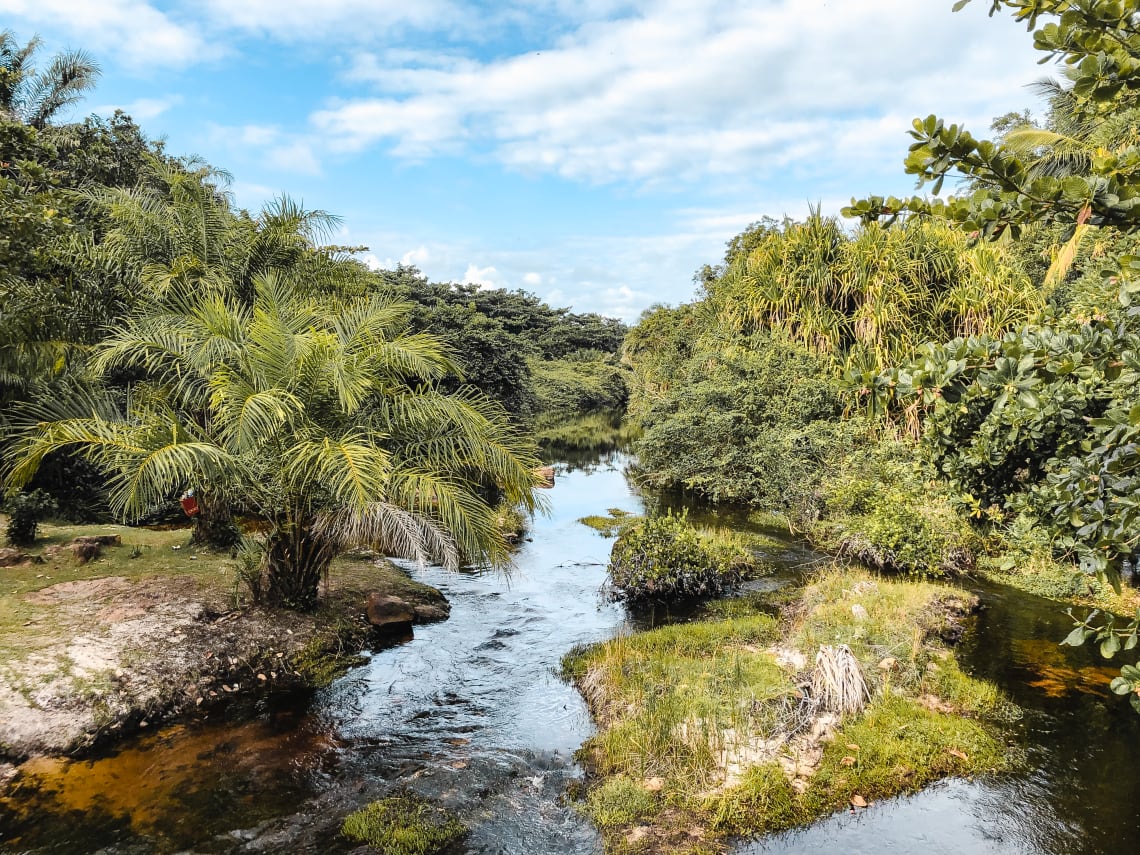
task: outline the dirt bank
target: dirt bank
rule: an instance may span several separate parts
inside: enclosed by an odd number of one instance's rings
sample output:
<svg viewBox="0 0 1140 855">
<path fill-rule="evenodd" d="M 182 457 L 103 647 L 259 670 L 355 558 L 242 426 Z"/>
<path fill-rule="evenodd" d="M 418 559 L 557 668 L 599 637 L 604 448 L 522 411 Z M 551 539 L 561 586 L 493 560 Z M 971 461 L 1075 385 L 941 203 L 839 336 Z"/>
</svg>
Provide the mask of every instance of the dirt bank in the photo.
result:
<svg viewBox="0 0 1140 855">
<path fill-rule="evenodd" d="M 238 697 L 325 683 L 352 662 L 373 635 L 363 613 L 368 590 L 399 596 L 416 607 L 418 620 L 446 618 L 447 601 L 436 589 L 415 583 L 389 561 L 361 556 L 337 563 L 318 609 L 310 614 L 269 611 L 242 604 L 228 558 L 206 554 L 178 556 L 185 534 L 114 528 L 123 534 L 123 545 L 108 548 L 100 559 L 82 565 L 67 551 L 50 548 L 75 534 L 69 529 L 55 530 L 32 556 L 41 560 L 0 570 L 4 588 L 0 602 L 0 759 L 10 765 L 38 755 L 74 755 L 177 716 L 203 716 Z M 177 560 L 187 567 L 155 566 Z"/>
</svg>

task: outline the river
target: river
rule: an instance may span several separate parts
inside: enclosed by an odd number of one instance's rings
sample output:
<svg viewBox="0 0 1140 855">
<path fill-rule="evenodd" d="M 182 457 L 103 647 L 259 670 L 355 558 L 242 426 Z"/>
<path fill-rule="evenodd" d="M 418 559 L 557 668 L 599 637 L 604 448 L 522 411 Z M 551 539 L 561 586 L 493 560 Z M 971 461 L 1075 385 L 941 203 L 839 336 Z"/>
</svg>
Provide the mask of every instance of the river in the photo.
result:
<svg viewBox="0 0 1140 855">
<path fill-rule="evenodd" d="M 346 852 L 354 849 L 337 834 L 343 815 L 403 785 L 452 807 L 473 831 L 452 853 L 530 855 L 598 852 L 599 836 L 563 798 L 567 785 L 583 776 L 573 753 L 594 729 L 578 693 L 556 675 L 560 659 L 569 648 L 634 629 L 624 611 L 601 596 L 610 542 L 576 521 L 614 507 L 638 513 L 643 505 L 624 477 L 625 456 L 610 452 L 561 461 L 548 515 L 539 518 L 510 575 L 414 570 L 415 577 L 444 591 L 453 604 L 448 621 L 415 629 L 415 638 L 374 652 L 367 663 L 323 691 L 234 709 L 224 719 L 176 725 L 136 739 L 109 755 L 81 761 L 41 761 L 26 770 L 23 787 L 0 806 L 0 843 L 6 851 L 114 855 L 151 853 Z M 997 682 L 1026 712 L 1007 732 L 1012 745 L 1026 756 L 1023 770 L 1000 778 L 943 782 L 913 797 L 889 800 L 855 816 L 841 813 L 806 829 L 738 845 L 738 855 L 773 853 L 1111 853 L 1140 851 L 1140 776 L 1134 754 L 1140 743 L 1140 717 L 1107 693 L 1108 670 L 1090 652 L 1057 647 L 1068 626 L 1059 606 L 1008 589 L 975 585 L 986 606 L 960 648 L 967 670 Z M 789 541 L 765 557 L 786 569 L 777 579 L 790 583 L 810 553 Z"/>
</svg>

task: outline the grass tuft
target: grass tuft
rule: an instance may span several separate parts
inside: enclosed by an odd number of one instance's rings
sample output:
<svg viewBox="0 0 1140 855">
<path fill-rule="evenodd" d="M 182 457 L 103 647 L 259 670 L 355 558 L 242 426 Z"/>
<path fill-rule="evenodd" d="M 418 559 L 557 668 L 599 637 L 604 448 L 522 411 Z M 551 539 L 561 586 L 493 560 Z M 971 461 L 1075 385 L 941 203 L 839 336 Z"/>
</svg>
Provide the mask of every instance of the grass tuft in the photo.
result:
<svg viewBox="0 0 1140 855">
<path fill-rule="evenodd" d="M 373 802 L 348 816 L 342 825 L 342 834 L 351 840 L 369 845 L 388 855 L 433 855 L 467 834 L 467 829 L 457 818 L 410 791 L 402 790 L 389 797 Z"/>
</svg>

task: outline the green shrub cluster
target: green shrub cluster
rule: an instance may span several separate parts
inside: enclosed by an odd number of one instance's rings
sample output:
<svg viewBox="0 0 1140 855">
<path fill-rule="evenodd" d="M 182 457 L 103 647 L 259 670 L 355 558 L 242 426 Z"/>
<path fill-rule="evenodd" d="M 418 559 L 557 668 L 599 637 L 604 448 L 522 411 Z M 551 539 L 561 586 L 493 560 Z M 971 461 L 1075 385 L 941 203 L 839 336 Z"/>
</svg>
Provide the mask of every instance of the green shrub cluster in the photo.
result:
<svg viewBox="0 0 1140 855">
<path fill-rule="evenodd" d="M 889 440 L 851 453 L 822 487 L 823 517 L 809 527 L 813 537 L 823 545 L 883 570 L 930 575 L 957 574 L 972 569 L 980 543 L 968 520 L 957 513 L 943 487 L 922 477 L 909 446 Z"/>
<path fill-rule="evenodd" d="M 815 355 L 774 335 L 756 334 L 741 346 L 699 352 L 690 358 L 667 392 L 660 395 L 643 413 L 644 436 L 635 446 L 645 482 L 653 488 L 683 488 L 711 501 L 802 512 L 811 502 L 828 463 L 854 447 L 861 432 L 860 426 L 841 420 L 842 408 L 835 379 Z"/>
<path fill-rule="evenodd" d="M 6 531 L 7 543 L 18 546 L 28 546 L 34 543 L 41 520 L 56 509 L 56 503 L 49 494 L 42 490 L 17 493 L 9 499 L 5 506 L 8 516 Z"/>
<path fill-rule="evenodd" d="M 754 556 L 735 539 L 719 537 L 714 533 L 701 532 L 689 523 L 685 515 L 669 515 L 647 518 L 624 530 L 612 548 L 609 571 L 615 598 L 634 605 L 716 595 L 741 582 L 755 562 Z"/>
<path fill-rule="evenodd" d="M 539 413 L 556 415 L 567 418 L 593 412 L 619 410 L 624 409 L 628 396 L 626 373 L 617 363 L 614 356 L 596 351 L 582 351 L 560 359 L 531 359 L 529 365 Z"/>
</svg>

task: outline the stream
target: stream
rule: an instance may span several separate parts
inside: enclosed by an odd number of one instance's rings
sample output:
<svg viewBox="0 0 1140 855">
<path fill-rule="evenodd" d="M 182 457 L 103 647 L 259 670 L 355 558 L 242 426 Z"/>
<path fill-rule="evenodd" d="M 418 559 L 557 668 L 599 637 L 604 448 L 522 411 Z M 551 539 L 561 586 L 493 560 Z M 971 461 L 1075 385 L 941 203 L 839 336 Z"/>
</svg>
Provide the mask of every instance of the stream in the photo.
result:
<svg viewBox="0 0 1140 855">
<path fill-rule="evenodd" d="M 606 451 L 559 461 L 548 515 L 538 518 L 511 574 L 447 573 L 437 568 L 412 569 L 415 578 L 441 589 L 453 603 L 449 621 L 416 628 L 414 638 L 380 650 L 327 690 L 263 702 L 202 721 L 173 725 L 132 740 L 115 752 L 81 761 L 44 760 L 25 765 L 22 785 L 0 804 L 0 849 L 10 852 L 127 855 L 148 853 L 349 852 L 354 848 L 337 834 L 344 815 L 402 785 L 447 805 L 462 817 L 473 833 L 449 852 L 494 855 L 601 852 L 598 834 L 563 798 L 568 785 L 584 776 L 573 754 L 594 729 L 580 695 L 557 676 L 560 659 L 570 648 L 637 628 L 622 609 L 600 596 L 611 543 L 576 520 L 614 508 L 640 513 L 643 504 L 625 480 L 626 455 Z M 965 669 L 999 684 L 1025 712 L 1008 730 L 1009 742 L 1026 755 L 1021 771 L 992 779 L 944 781 L 918 794 L 881 803 L 856 815 L 839 813 L 808 828 L 737 845 L 737 855 L 780 853 L 1120 853 L 1140 851 L 1140 716 L 1108 693 L 1107 683 L 1116 673 L 1089 650 L 1058 647 L 1069 627 L 1061 606 L 1006 588 L 972 582 L 986 605 L 959 650 Z M 771 584 L 789 584 L 815 556 L 790 540 L 763 557 L 782 568 Z"/>
</svg>

